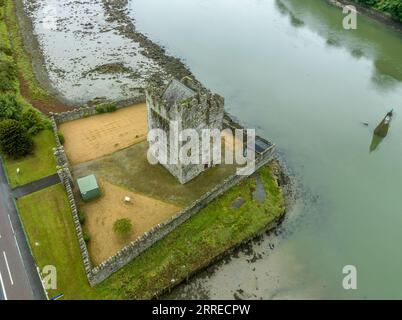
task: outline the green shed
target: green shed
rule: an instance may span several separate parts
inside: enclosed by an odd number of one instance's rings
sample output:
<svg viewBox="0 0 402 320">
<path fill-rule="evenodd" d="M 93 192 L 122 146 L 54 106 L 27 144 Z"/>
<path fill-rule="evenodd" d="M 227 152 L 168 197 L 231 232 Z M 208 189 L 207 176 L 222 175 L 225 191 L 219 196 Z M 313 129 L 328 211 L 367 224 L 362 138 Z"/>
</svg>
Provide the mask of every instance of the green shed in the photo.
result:
<svg viewBox="0 0 402 320">
<path fill-rule="evenodd" d="M 85 201 L 89 201 L 96 198 L 100 197 L 101 195 L 100 189 L 97 182 L 95 175 L 92 174 L 81 178 L 77 179 L 77 183 L 81 194 L 82 199 Z"/>
</svg>

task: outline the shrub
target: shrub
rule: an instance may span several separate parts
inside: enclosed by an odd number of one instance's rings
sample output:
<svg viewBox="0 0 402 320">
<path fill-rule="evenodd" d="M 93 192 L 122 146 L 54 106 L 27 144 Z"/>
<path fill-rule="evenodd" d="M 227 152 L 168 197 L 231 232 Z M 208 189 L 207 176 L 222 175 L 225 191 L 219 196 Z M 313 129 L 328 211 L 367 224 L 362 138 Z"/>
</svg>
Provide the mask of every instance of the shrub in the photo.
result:
<svg viewBox="0 0 402 320">
<path fill-rule="evenodd" d="M 101 104 L 97 105 L 95 109 L 97 113 L 113 112 L 117 110 L 117 107 L 115 103 L 103 103 L 105 104 Z"/>
<path fill-rule="evenodd" d="M 21 120 L 22 125 L 27 129 L 29 134 L 34 135 L 35 135 L 45 128 L 45 125 L 41 113 L 36 110 L 32 108 L 30 108 L 22 113 Z"/>
<path fill-rule="evenodd" d="M 89 234 L 87 232 L 83 232 L 83 238 L 86 244 L 87 243 L 89 242 L 91 238 Z"/>
<path fill-rule="evenodd" d="M 22 108 L 20 104 L 17 100 L 15 95 L 13 94 L 7 93 L 9 94 L 4 94 L 0 95 L 0 120 L 10 119 L 19 120 L 21 116 Z"/>
<path fill-rule="evenodd" d="M 52 124 L 50 120 L 51 119 L 45 118 L 43 118 L 43 122 L 45 129 L 52 130 L 53 130 Z"/>
<path fill-rule="evenodd" d="M 120 219 L 116 220 L 113 226 L 113 231 L 118 235 L 124 237 L 128 236 L 132 231 L 132 224 L 130 220 L 126 218 L 122 218 L 124 219 Z"/>
<path fill-rule="evenodd" d="M 10 56 L 12 55 L 12 50 L 4 45 L 2 44 L 0 44 L 0 52 L 3 52 L 5 55 Z"/>
<path fill-rule="evenodd" d="M 15 83 L 17 75 L 17 70 L 14 63 L 7 61 L 0 61 L 0 91 L 4 92 L 7 91 L 15 91 Z"/>
<path fill-rule="evenodd" d="M 24 156 L 32 152 L 33 148 L 33 141 L 31 137 L 28 132 L 22 124 L 16 120 L 8 119 L 0 122 L 0 151 L 5 154 L 13 158 L 19 158 Z"/>
<path fill-rule="evenodd" d="M 112 103 L 108 104 L 105 106 L 107 112 L 113 112 L 117 110 L 116 104 Z"/>
<path fill-rule="evenodd" d="M 80 211 L 78 211 L 78 216 L 80 224 L 83 225 L 85 223 L 86 217 L 84 212 Z"/>
<path fill-rule="evenodd" d="M 60 143 L 63 145 L 65 143 L 65 139 L 64 135 L 60 132 L 57 133 Z"/>
<path fill-rule="evenodd" d="M 97 105 L 95 109 L 97 113 L 105 113 L 106 111 L 106 109 L 101 105 Z"/>
</svg>

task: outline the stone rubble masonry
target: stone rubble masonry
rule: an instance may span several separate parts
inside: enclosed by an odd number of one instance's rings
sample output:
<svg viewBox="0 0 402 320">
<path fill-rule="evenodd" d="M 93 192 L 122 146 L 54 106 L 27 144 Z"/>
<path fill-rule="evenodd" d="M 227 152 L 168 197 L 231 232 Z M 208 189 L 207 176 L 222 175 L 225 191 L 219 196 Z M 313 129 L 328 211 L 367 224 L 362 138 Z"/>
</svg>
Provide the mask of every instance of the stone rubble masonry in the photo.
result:
<svg viewBox="0 0 402 320">
<path fill-rule="evenodd" d="M 194 202 L 189 206 L 168 220 L 156 226 L 149 231 L 145 233 L 111 257 L 106 260 L 92 270 L 92 274 L 91 285 L 95 285 L 101 282 L 126 265 L 143 252 L 197 213 L 208 204 L 215 199 L 240 182 L 249 177 L 235 174 L 224 180 L 220 185 L 219 185 L 212 189 L 199 199 Z M 256 169 L 258 169 L 265 165 L 272 160 L 274 152 L 274 145 L 270 151 L 256 161 Z"/>
<path fill-rule="evenodd" d="M 92 270 L 92 266 L 86 244 L 84 239 L 83 234 L 82 228 L 79 220 L 78 211 L 75 198 L 72 187 L 72 177 L 69 169 L 66 165 L 56 170 L 66 190 L 67 195 L 71 211 L 75 229 L 78 240 L 81 253 L 85 270 L 90 285 L 93 281 Z"/>
<path fill-rule="evenodd" d="M 145 90 L 148 115 L 148 130 L 163 128 L 168 133 L 167 125 L 173 121 L 177 122 L 179 132 L 186 129 L 196 129 L 201 139 L 203 129 L 216 129 L 221 130 L 224 116 L 224 98 L 206 89 L 199 83 L 190 79 L 185 78 L 180 81 L 174 79 L 165 86 L 151 86 Z M 203 164 L 184 165 L 180 163 L 176 164 L 164 164 L 164 167 L 183 184 L 196 177 L 206 169 Z M 165 92 L 174 87 L 172 94 L 175 101 L 166 101 Z M 193 94 L 188 98 L 178 101 L 183 96 L 181 90 L 190 90 Z M 169 158 L 170 140 L 169 135 L 167 138 L 168 146 L 167 148 L 168 152 L 166 156 Z"/>
<path fill-rule="evenodd" d="M 63 147 L 59 141 L 57 124 L 96 114 L 95 107 L 85 107 L 58 114 L 54 113 L 50 114 L 50 118 L 56 143 L 56 148 L 54 148 L 54 154 L 58 165 L 57 172 L 66 190 L 69 203 L 87 277 L 90 285 L 95 286 L 126 265 L 143 252 L 190 218 L 212 201 L 240 182 L 248 177 L 235 174 L 225 179 L 222 183 L 211 190 L 180 212 L 168 220 L 156 226 L 126 246 L 96 267 L 92 266 L 86 244 L 84 240 L 82 228 L 79 221 L 77 204 L 73 190 L 74 183 L 69 166 L 69 162 Z M 256 158 L 255 162 L 257 170 L 271 161 L 274 155 L 275 145 L 272 145 L 268 151 Z M 120 108 L 144 101 L 144 97 L 137 98 L 118 103 L 118 108 Z M 235 123 L 237 121 L 232 120 L 227 125 Z M 226 118 L 231 117 L 226 113 Z"/>
<path fill-rule="evenodd" d="M 65 122 L 79 119 L 93 115 L 97 114 L 96 109 L 96 105 L 87 106 L 89 105 L 84 105 L 84 106 L 77 108 L 73 110 L 60 113 L 49 113 L 50 117 L 53 117 L 56 123 L 59 124 Z M 126 100 L 116 101 L 111 103 L 115 103 L 117 109 L 124 108 L 136 104 L 145 102 L 145 95 L 138 95 L 138 96 Z"/>
</svg>

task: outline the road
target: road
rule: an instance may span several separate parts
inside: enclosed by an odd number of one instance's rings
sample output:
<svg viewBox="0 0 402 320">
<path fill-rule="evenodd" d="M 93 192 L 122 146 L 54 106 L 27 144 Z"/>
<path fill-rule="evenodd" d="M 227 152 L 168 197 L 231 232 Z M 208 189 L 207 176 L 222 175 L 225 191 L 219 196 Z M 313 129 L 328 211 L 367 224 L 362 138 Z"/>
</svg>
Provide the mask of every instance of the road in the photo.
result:
<svg viewBox="0 0 402 320">
<path fill-rule="evenodd" d="M 0 162 L 0 299 L 7 300 L 23 300 L 46 299 L 42 284 L 40 279 L 24 233 L 14 203 L 10 188 L 7 182 L 1 160 Z"/>
</svg>

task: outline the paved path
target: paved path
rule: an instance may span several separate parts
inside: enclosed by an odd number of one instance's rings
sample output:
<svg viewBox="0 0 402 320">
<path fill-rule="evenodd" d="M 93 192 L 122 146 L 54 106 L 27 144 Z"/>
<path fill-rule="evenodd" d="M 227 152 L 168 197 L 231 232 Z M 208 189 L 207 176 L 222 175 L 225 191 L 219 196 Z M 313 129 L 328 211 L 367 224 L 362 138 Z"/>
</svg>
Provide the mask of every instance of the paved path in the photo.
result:
<svg viewBox="0 0 402 320">
<path fill-rule="evenodd" d="M 8 184 L 1 159 L 0 160 L 0 299 L 13 300 L 46 299 L 42 284 L 36 269 L 35 263 L 30 251 L 15 205 L 11 190 Z"/>
<path fill-rule="evenodd" d="M 13 197 L 17 199 L 24 196 L 29 194 L 43 189 L 50 186 L 60 183 L 60 179 L 58 175 L 59 174 L 54 174 L 35 181 L 22 186 L 16 188 L 12 190 L 12 193 Z"/>
</svg>

